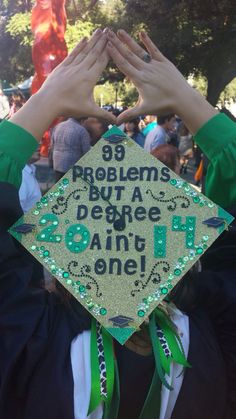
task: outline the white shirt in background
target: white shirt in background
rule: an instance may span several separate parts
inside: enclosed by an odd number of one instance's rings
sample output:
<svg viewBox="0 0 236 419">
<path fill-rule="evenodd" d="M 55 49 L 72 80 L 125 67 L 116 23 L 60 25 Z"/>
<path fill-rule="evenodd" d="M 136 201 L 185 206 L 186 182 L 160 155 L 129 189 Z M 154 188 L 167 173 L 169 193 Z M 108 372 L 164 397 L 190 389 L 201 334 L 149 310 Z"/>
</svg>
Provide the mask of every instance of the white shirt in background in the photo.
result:
<svg viewBox="0 0 236 419">
<path fill-rule="evenodd" d="M 36 169 L 36 168 L 32 163 L 31 165 L 27 164 L 24 168 L 22 172 L 22 181 L 21 186 L 19 192 L 20 203 L 24 213 L 28 212 L 41 198 L 42 196 L 38 182 L 35 175 Z"/>
</svg>

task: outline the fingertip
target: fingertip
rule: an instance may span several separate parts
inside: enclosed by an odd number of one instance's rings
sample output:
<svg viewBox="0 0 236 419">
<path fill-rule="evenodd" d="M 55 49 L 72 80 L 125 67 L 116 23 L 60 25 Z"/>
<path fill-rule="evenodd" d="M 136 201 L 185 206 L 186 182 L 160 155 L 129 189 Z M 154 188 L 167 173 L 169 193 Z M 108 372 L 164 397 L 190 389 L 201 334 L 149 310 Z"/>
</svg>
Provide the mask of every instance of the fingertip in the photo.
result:
<svg viewBox="0 0 236 419">
<path fill-rule="evenodd" d="M 119 29 L 117 32 L 118 35 L 122 37 L 126 35 L 127 34 L 123 29 Z"/>
</svg>

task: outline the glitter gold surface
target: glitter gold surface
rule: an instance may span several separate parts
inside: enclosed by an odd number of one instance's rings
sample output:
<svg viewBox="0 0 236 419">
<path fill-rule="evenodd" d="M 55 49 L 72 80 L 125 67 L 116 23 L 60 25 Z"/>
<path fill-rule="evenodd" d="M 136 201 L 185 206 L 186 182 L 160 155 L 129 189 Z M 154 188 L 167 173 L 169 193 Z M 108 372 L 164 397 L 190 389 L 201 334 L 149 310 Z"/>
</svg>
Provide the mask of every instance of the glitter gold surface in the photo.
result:
<svg viewBox="0 0 236 419">
<path fill-rule="evenodd" d="M 102 139 L 66 174 L 64 178 L 51 189 L 31 211 L 24 215 L 24 223 L 36 224 L 36 228 L 31 233 L 18 235 L 11 227 L 10 231 L 75 297 L 105 327 L 111 331 L 114 327 L 110 319 L 116 316 L 126 316 L 132 319 L 126 330 L 121 328 L 119 337 L 119 327 L 111 333 L 122 343 L 134 332 L 219 235 L 222 229 L 210 228 L 202 223 L 205 219 L 223 214 L 218 207 L 203 195 L 196 192 L 193 188 L 127 137 L 120 140 L 118 135 L 125 137 L 116 127 L 111 130 L 113 140 L 109 141 L 109 131 L 106 139 Z M 121 213 L 126 224 L 120 230 L 114 228 L 114 221 L 120 220 Z M 194 220 L 194 232 L 190 228 L 189 220 Z M 233 220 L 227 214 L 225 226 Z M 173 230 L 178 223 L 178 231 Z"/>
</svg>

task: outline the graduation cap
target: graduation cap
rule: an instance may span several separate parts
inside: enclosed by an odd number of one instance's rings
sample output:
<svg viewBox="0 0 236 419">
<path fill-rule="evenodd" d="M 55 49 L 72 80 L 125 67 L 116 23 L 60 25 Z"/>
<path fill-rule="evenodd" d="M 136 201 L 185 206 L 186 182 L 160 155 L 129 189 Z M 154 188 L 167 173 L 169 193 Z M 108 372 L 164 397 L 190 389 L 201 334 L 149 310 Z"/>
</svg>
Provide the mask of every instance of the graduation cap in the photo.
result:
<svg viewBox="0 0 236 419">
<path fill-rule="evenodd" d="M 117 143 L 124 140 L 124 139 L 128 139 L 127 138 L 126 134 L 119 129 L 115 126 L 108 131 L 108 132 L 103 135 L 103 138 L 107 141 L 111 142 L 112 143 Z"/>
<path fill-rule="evenodd" d="M 30 224 L 22 223 L 24 224 L 19 224 L 13 227 L 12 228 L 13 231 L 17 233 L 26 234 L 30 233 L 35 229 L 36 225 L 34 224 Z"/>
<path fill-rule="evenodd" d="M 119 327 L 121 328 L 128 327 L 130 322 L 134 322 L 134 319 L 126 316 L 121 315 L 108 319 L 113 323 L 113 327 Z"/>
<path fill-rule="evenodd" d="M 192 266 L 210 246 L 233 219 L 225 212 L 143 149 L 116 127 L 112 127 L 77 163 L 29 212 L 12 227 L 11 232 L 14 236 L 17 231 L 24 232 L 16 237 L 43 266 L 49 270 L 57 279 L 102 325 L 114 337 L 122 344 L 135 332 Z M 213 221 L 213 225 L 220 228 L 209 228 Z"/>
<path fill-rule="evenodd" d="M 202 223 L 208 226 L 209 227 L 218 228 L 225 224 L 226 222 L 226 220 L 222 218 L 218 217 L 212 217 L 208 219 L 203 221 Z"/>
</svg>

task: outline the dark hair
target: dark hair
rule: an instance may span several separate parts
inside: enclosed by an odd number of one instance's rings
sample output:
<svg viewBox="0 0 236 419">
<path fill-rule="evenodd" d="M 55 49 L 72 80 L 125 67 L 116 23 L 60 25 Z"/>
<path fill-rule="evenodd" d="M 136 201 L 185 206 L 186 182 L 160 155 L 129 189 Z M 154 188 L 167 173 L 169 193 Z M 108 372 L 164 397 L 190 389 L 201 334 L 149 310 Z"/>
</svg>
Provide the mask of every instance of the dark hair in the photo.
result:
<svg viewBox="0 0 236 419">
<path fill-rule="evenodd" d="M 140 118 L 136 118 L 132 119 L 126 122 L 131 123 L 135 124 L 134 125 L 134 134 L 136 134 L 140 132 L 139 124 L 140 122 Z M 125 133 L 127 132 L 126 127 L 125 127 L 124 131 Z"/>
<path fill-rule="evenodd" d="M 154 149 L 151 153 L 153 156 L 159 160 L 169 168 L 174 171 L 176 170 L 176 166 L 179 160 L 179 153 L 177 148 L 172 145 L 168 144 L 162 144 Z"/>
<path fill-rule="evenodd" d="M 164 125 L 166 121 L 170 121 L 171 119 L 171 118 L 175 117 L 175 114 L 173 113 L 164 115 L 160 116 L 157 116 L 157 121 L 159 125 Z"/>
</svg>

